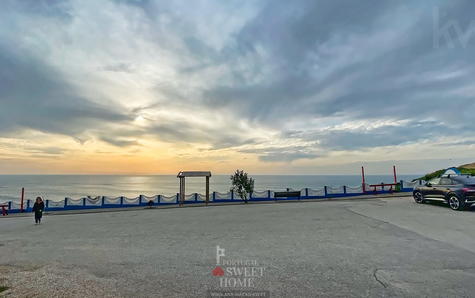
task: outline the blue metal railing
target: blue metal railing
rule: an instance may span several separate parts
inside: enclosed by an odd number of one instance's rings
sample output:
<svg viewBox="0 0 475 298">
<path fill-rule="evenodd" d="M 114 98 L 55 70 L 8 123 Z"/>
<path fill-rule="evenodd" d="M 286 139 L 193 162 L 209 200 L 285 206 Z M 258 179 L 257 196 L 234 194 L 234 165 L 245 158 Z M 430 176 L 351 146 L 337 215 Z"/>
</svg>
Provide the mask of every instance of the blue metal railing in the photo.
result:
<svg viewBox="0 0 475 298">
<path fill-rule="evenodd" d="M 121 196 L 116 198 L 98 197 L 94 198 L 86 197 L 79 200 L 73 200 L 67 197 L 62 201 L 57 202 L 49 200 L 45 200 L 45 211 L 52 211 L 88 209 L 139 207 L 169 205 L 179 205 L 179 193 L 174 196 L 169 196 L 157 195 L 150 197 L 142 195 L 135 198 L 128 198 Z M 363 192 L 361 186 L 357 187 L 352 187 L 344 186 L 340 188 L 342 192 L 337 192 L 339 189 L 325 186 L 318 190 L 313 190 L 309 188 L 301 189 L 299 197 L 274 197 L 274 192 L 270 190 L 252 193 L 247 199 L 249 201 L 263 201 L 292 200 L 305 200 L 346 197 L 351 197 L 372 194 L 380 194 L 393 193 L 394 191 L 382 188 L 375 191 L 373 189 Z M 210 203 L 214 202 L 219 203 L 242 201 L 232 190 L 225 194 L 214 192 L 210 193 Z M 183 202 L 187 204 L 197 204 L 204 203 L 204 196 L 197 193 L 188 196 L 192 199 Z M 19 204 L 11 201 L 7 203 L 9 213 L 16 213 L 20 212 Z M 401 181 L 399 192 L 412 192 L 413 188 Z M 32 212 L 33 200 L 26 200 L 24 212 Z M 288 187 L 286 191 L 291 191 Z"/>
</svg>

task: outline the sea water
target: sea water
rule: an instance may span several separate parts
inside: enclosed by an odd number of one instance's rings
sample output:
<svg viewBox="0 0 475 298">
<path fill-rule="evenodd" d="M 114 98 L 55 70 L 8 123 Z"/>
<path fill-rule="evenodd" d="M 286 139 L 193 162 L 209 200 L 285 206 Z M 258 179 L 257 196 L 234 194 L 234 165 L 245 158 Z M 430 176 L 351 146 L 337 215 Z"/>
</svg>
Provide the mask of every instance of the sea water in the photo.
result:
<svg viewBox="0 0 475 298">
<path fill-rule="evenodd" d="M 179 179 L 174 175 L 146 175 L 142 176 L 136 175 L 0 175 L 0 202 L 12 201 L 19 201 L 22 187 L 25 187 L 25 199 L 33 199 L 37 196 L 56 201 L 62 200 L 66 197 L 76 199 L 86 196 L 96 197 L 101 196 L 118 197 L 116 196 L 136 197 L 141 194 L 149 196 L 160 194 L 165 195 L 176 194 L 179 190 Z M 354 186 L 361 185 L 361 176 L 355 175 L 253 175 L 256 191 L 265 190 L 283 190 L 290 188 L 299 190 L 303 188 L 316 188 L 325 186 Z M 230 190 L 231 184 L 230 175 L 213 175 L 210 179 L 210 191 L 226 192 Z M 186 193 L 205 193 L 205 177 L 200 178 L 186 178 Z M 389 175 L 368 175 L 366 179 L 367 183 L 393 183 L 394 177 Z M 418 177 L 418 175 L 399 175 L 398 180 L 409 181 Z"/>
</svg>

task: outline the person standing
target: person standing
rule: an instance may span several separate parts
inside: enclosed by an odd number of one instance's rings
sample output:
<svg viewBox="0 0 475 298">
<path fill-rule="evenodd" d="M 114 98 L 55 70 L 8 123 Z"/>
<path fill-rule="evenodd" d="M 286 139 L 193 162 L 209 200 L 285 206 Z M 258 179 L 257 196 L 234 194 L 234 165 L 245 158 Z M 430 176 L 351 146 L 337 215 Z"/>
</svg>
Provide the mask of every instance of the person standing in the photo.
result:
<svg viewBox="0 0 475 298">
<path fill-rule="evenodd" d="M 35 214 L 35 224 L 40 224 L 41 222 L 42 214 L 44 210 L 44 203 L 41 197 L 37 197 L 34 205 L 32 210 Z"/>
</svg>

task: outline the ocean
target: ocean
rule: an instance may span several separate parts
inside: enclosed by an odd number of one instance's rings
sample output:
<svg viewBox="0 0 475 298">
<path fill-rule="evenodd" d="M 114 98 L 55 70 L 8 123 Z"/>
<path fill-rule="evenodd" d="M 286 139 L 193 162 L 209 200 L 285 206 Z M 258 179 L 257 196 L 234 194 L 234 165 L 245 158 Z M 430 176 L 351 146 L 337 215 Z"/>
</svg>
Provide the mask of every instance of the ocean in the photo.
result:
<svg viewBox="0 0 475 298">
<path fill-rule="evenodd" d="M 174 175 L 62 175 L 0 175 L 0 203 L 12 200 L 19 201 L 22 187 L 25 187 L 25 199 L 33 199 L 40 196 L 46 199 L 57 201 L 62 200 L 66 197 L 76 199 L 86 196 L 106 196 L 115 197 L 119 196 L 136 197 L 141 194 L 149 196 L 160 194 L 165 195 L 177 194 L 179 187 L 179 179 Z M 286 188 L 301 189 L 306 187 L 311 188 L 316 188 L 324 186 L 356 186 L 361 184 L 361 176 L 355 175 L 253 175 L 256 191 L 265 190 L 285 190 Z M 213 175 L 210 180 L 210 191 L 227 192 L 231 188 L 230 175 Z M 186 178 L 186 193 L 205 193 L 205 177 L 201 178 Z M 366 175 L 367 183 L 392 183 L 393 177 L 389 175 Z M 398 180 L 409 181 L 419 176 L 417 175 L 399 175 Z"/>
</svg>

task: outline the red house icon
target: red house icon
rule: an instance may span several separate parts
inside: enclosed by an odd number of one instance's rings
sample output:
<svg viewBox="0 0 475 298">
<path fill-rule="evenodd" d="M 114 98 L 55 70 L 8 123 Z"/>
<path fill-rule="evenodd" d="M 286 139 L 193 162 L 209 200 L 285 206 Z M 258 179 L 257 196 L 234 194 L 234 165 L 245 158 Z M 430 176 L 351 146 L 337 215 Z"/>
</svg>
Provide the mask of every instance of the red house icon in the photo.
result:
<svg viewBox="0 0 475 298">
<path fill-rule="evenodd" d="M 216 267 L 216 268 L 212 270 L 213 277 L 214 276 L 224 276 L 224 270 L 219 266 Z"/>
</svg>

